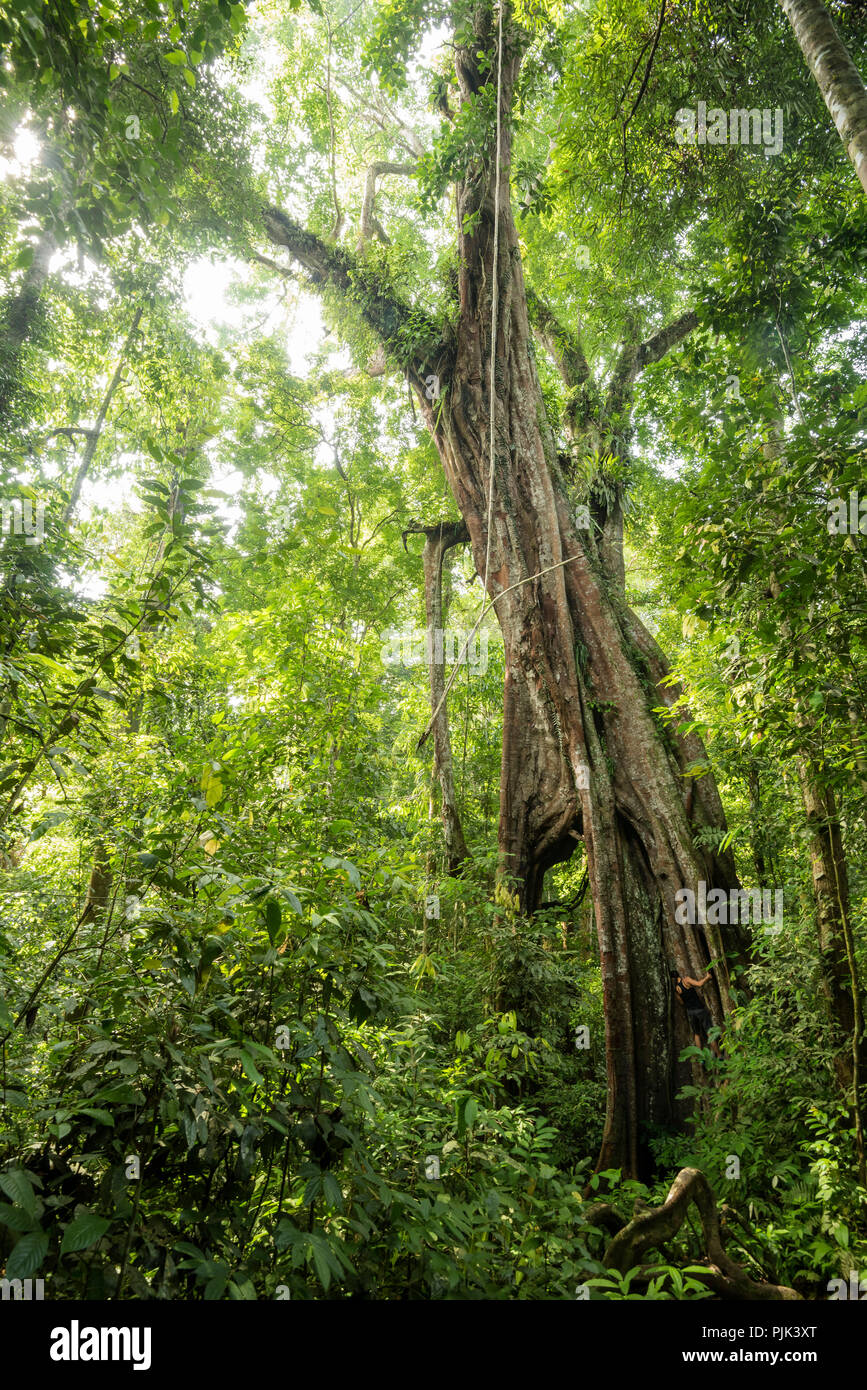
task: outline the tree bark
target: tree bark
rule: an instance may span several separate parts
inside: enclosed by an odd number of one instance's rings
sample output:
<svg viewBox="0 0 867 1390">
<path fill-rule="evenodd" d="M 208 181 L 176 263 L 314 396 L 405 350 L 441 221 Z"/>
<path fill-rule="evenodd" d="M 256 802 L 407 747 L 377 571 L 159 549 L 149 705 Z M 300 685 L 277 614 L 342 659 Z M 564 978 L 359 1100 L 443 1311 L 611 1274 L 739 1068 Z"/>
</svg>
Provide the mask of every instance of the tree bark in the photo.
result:
<svg viewBox="0 0 867 1390">
<path fill-rule="evenodd" d="M 867 90 L 828 12 L 819 0 L 780 0 L 781 6 L 791 25 L 804 57 L 812 73 L 863 188 L 867 194 Z"/>
</svg>

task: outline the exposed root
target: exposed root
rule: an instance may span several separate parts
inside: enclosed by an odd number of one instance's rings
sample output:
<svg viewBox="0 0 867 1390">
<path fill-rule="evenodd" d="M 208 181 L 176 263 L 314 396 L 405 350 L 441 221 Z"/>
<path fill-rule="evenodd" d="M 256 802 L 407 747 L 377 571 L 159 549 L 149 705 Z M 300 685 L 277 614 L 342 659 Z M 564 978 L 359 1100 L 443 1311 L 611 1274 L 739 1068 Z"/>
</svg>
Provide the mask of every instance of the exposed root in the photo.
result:
<svg viewBox="0 0 867 1390">
<path fill-rule="evenodd" d="M 713 1193 L 703 1173 L 697 1169 L 683 1168 L 677 1176 L 662 1206 L 638 1214 L 626 1225 L 607 1204 L 598 1204 L 590 1209 L 587 1216 L 596 1224 L 611 1229 L 614 1224 L 612 1216 L 622 1225 L 608 1245 L 603 1262 L 605 1266 L 623 1274 L 641 1264 L 643 1254 L 649 1249 L 659 1249 L 679 1231 L 691 1203 L 697 1207 L 700 1216 L 708 1265 L 707 1272 L 691 1276 L 727 1300 L 801 1300 L 801 1295 L 789 1287 L 753 1281 L 741 1266 L 726 1255 L 720 1238 L 719 1218 Z M 646 1275 L 651 1276 L 655 1271 L 648 1267 Z"/>
</svg>

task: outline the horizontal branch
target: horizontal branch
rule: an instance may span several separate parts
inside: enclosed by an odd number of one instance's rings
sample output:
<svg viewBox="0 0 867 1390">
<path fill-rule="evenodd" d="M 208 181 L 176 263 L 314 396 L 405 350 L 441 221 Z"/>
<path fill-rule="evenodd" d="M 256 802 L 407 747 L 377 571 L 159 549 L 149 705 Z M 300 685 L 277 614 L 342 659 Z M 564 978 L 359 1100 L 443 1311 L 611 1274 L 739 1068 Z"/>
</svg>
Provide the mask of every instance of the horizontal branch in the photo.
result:
<svg viewBox="0 0 867 1390">
<path fill-rule="evenodd" d="M 441 540 L 443 544 L 443 552 L 459 544 L 469 544 L 470 536 L 465 523 L 461 521 L 444 521 L 427 526 L 414 522 L 404 529 L 401 534 L 405 551 L 407 535 L 420 534 L 431 540 Z"/>
<path fill-rule="evenodd" d="M 48 433 L 44 438 L 44 442 L 47 443 L 54 438 L 61 435 L 66 436 L 71 442 L 73 435 L 77 434 L 89 439 L 98 434 L 97 429 L 75 426 L 66 426 L 62 427 L 58 427 Z"/>
</svg>

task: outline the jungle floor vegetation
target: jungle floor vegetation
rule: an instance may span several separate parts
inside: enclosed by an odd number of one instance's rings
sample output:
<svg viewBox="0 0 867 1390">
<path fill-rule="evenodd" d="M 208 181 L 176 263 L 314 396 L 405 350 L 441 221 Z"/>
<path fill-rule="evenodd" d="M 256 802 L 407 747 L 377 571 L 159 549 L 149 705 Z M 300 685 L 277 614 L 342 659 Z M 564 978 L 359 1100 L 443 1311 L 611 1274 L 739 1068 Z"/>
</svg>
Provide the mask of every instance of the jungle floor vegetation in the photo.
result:
<svg viewBox="0 0 867 1390">
<path fill-rule="evenodd" d="M 0 1279 L 43 1279 L 48 1297 L 93 1300 L 821 1300 L 851 1296 L 867 1266 L 863 989 L 867 900 L 866 207 L 867 31 L 862 4 L 686 0 L 104 0 L 0 0 Z M 718 101 L 727 111 L 775 113 L 774 145 L 739 141 L 683 140 L 685 117 Z M 671 971 L 707 980 L 702 1044 L 671 987 Z M 716 910 L 749 894 L 775 915 Z"/>
</svg>

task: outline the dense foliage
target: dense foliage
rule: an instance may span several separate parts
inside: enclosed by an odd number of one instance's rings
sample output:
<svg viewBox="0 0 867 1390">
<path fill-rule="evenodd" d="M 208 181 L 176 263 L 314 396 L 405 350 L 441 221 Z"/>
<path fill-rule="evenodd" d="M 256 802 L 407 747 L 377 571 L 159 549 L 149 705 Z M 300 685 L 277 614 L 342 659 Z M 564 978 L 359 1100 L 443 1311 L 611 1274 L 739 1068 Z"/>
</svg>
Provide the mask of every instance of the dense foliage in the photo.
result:
<svg viewBox="0 0 867 1390">
<path fill-rule="evenodd" d="M 811 855 L 818 822 L 799 794 L 802 765 L 839 833 L 857 965 L 864 976 L 867 897 L 867 671 L 864 530 L 833 533 L 828 521 L 865 483 L 867 206 L 783 16 L 769 5 L 672 4 L 656 45 L 658 8 L 641 0 L 516 6 L 529 40 L 515 113 L 513 182 L 529 284 L 580 337 L 600 381 L 625 337 L 694 308 L 698 329 L 644 374 L 606 439 L 558 437 L 578 457 L 584 497 L 615 479 L 626 489 L 628 596 L 669 655 L 686 692 L 668 719 L 696 721 L 721 788 L 742 883 L 784 890 L 784 930 L 755 933 L 753 963 L 718 1060 L 702 1051 L 690 1124 L 651 1136 L 654 1167 L 643 1184 L 595 1169 L 606 1091 L 599 957 L 581 850 L 549 875 L 541 911 L 523 918 L 496 866 L 504 650 L 491 615 L 448 695 L 458 798 L 469 858 L 449 875 L 431 759 L 426 661 L 394 660 L 395 636 L 425 629 L 420 537 L 409 528 L 459 516 L 399 368 L 384 359 L 362 314 L 366 284 L 318 297 L 264 236 L 260 209 L 271 201 L 384 277 L 422 322 L 455 313 L 452 179 L 491 135 L 486 91 L 455 120 L 440 25 L 469 23 L 470 4 L 134 0 L 126 5 L 0 3 L 3 519 L 0 614 L 0 1262 L 7 1278 L 45 1277 L 55 1298 L 705 1298 L 698 1233 L 684 1225 L 649 1285 L 606 1269 L 597 1198 L 622 1212 L 661 1201 L 678 1167 L 701 1167 L 720 1201 L 728 1250 L 753 1274 L 816 1298 L 867 1263 L 867 1202 L 855 1133 L 859 1100 L 834 1071 L 841 1045 L 824 988 Z M 782 108 L 784 152 L 676 145 L 673 112 L 723 90 L 725 106 Z M 447 629 L 466 635 L 478 617 L 482 589 L 466 548 L 446 555 Z M 595 384 L 569 389 L 539 345 L 539 372 L 553 419 L 589 419 Z M 833 15 L 863 72 L 867 30 L 843 0 Z M 367 170 L 383 161 L 375 207 L 364 212 Z"/>
</svg>

